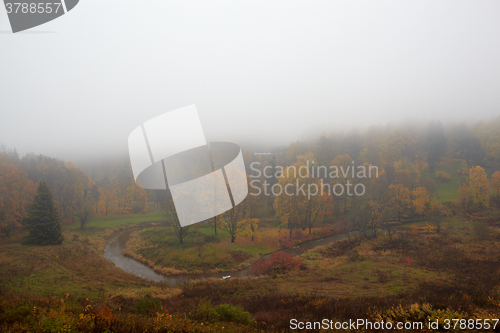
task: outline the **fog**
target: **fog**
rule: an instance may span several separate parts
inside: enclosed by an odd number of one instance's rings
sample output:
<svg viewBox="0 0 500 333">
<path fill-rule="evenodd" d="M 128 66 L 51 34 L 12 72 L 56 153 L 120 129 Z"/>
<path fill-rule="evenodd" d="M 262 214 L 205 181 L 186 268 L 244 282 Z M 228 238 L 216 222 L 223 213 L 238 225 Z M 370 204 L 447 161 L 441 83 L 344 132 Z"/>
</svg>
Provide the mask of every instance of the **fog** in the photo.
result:
<svg viewBox="0 0 500 333">
<path fill-rule="evenodd" d="M 207 139 L 211 141 L 227 141 L 248 145 L 282 145 L 298 139 L 326 132 L 397 121 L 432 119 L 451 121 L 489 119 L 500 114 L 500 3 L 496 1 L 247 1 L 111 1 L 81 0 L 77 7 L 58 19 L 22 33 L 12 34 L 5 9 L 0 10 L 0 143 L 21 153 L 35 152 L 65 159 L 82 160 L 127 153 L 127 136 L 136 127 L 155 116 L 187 105 L 196 104 Z"/>
</svg>

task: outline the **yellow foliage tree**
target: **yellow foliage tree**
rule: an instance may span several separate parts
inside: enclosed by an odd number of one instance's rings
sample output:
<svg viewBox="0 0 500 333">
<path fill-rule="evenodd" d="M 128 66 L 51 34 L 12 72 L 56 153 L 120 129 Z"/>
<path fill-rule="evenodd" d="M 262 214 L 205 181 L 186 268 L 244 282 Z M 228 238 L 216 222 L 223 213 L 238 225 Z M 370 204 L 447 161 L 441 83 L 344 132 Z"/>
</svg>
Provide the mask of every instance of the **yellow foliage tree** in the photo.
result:
<svg viewBox="0 0 500 333">
<path fill-rule="evenodd" d="M 110 185 L 108 186 L 99 188 L 100 194 L 99 200 L 99 204 L 101 211 L 105 213 L 103 214 L 106 216 L 113 211 L 114 211 L 116 204 L 116 199 L 117 189 Z"/>
<path fill-rule="evenodd" d="M 488 207 L 489 203 L 489 199 L 490 189 L 488 178 L 486 172 L 481 166 L 477 166 L 473 167 L 469 170 L 469 180 L 472 199 L 474 204 L 480 209 Z"/>
<path fill-rule="evenodd" d="M 274 207 L 283 224 L 287 224 L 290 230 L 290 236 L 291 238 L 293 228 L 301 227 L 303 229 L 308 228 L 311 235 L 312 228 L 324 209 L 324 205 L 331 203 L 323 198 L 327 195 L 320 180 L 311 176 L 304 163 L 297 162 L 280 177 L 279 182 L 280 194 L 275 198 Z"/>
<path fill-rule="evenodd" d="M 135 214 L 140 213 L 145 213 L 148 211 L 147 202 L 147 194 L 144 188 L 138 187 L 133 179 L 131 185 L 127 188 L 127 192 L 125 200 L 125 208 L 126 212 Z"/>
<path fill-rule="evenodd" d="M 420 215 L 424 215 L 427 209 L 429 203 L 429 199 L 430 197 L 425 187 L 416 187 L 412 192 L 412 202 L 415 212 Z"/>
<path fill-rule="evenodd" d="M 410 190 L 406 188 L 401 184 L 391 184 L 388 188 L 388 193 L 389 197 L 388 206 L 392 208 L 395 212 L 400 222 L 403 217 L 407 216 L 408 209 L 411 205 Z"/>
<path fill-rule="evenodd" d="M 470 186 L 468 184 L 464 183 L 459 187 L 458 192 L 458 203 L 462 208 L 463 210 L 467 210 L 471 208 L 473 205 L 473 198 L 472 198 Z"/>
<path fill-rule="evenodd" d="M 298 199 L 296 195 L 288 195 L 281 193 L 281 195 L 276 196 L 273 205 L 277 216 L 280 217 L 281 223 L 282 225 L 286 225 L 289 229 L 291 238 L 293 229 L 299 226 L 298 219 Z M 293 183 L 293 178 L 290 173 L 284 172 L 281 176 L 278 181 L 278 185 L 283 189 L 287 189 L 287 186 L 292 187 L 296 186 Z"/>
<path fill-rule="evenodd" d="M 259 224 L 259 219 L 257 218 L 248 218 L 238 222 L 238 228 L 241 229 L 243 235 L 250 236 L 252 241 L 257 237 L 257 231 Z"/>
<path fill-rule="evenodd" d="M 490 182 L 492 189 L 496 190 L 497 196 L 500 196 L 500 171 L 496 171 L 492 176 L 491 182 Z"/>
</svg>

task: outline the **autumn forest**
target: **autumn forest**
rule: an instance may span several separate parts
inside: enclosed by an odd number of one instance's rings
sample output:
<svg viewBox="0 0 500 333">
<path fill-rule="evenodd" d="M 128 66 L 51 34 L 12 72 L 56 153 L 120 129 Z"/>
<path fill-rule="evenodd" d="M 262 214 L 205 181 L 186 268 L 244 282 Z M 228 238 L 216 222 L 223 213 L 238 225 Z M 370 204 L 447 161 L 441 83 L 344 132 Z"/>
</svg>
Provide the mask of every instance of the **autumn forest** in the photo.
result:
<svg viewBox="0 0 500 333">
<path fill-rule="evenodd" d="M 314 139 L 291 142 L 288 146 L 242 147 L 249 188 L 247 198 L 233 209 L 198 224 L 181 227 L 169 191 L 143 189 L 134 181 L 128 156 L 79 163 L 31 153 L 20 156 L 14 147 L 2 147 L 0 154 L 0 325 L 3 332 L 221 332 L 289 331 L 291 319 L 300 315 L 300 322 L 317 322 L 325 318 L 340 322 L 357 318 L 395 323 L 438 321 L 440 330 L 446 329 L 446 319 L 467 325 L 470 321 L 494 324 L 500 313 L 500 116 L 486 121 L 453 124 L 430 121 L 421 124 L 375 125 L 359 130 L 316 133 Z M 105 256 L 113 239 L 126 234 L 128 238 L 121 254 L 164 277 L 160 282 L 141 278 L 138 271 L 124 271 Z M 51 243 L 31 241 L 43 207 L 48 205 L 54 226 L 51 232 L 60 238 Z M 197 168 L 195 161 L 184 168 Z"/>
</svg>

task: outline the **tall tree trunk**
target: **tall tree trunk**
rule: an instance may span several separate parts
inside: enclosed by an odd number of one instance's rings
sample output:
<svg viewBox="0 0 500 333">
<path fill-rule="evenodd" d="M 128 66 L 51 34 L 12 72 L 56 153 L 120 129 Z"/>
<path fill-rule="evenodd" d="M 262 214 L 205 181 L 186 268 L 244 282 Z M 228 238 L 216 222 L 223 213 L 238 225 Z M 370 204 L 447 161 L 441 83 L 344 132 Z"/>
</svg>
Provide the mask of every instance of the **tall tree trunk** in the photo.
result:
<svg viewBox="0 0 500 333">
<path fill-rule="evenodd" d="M 216 237 L 217 235 L 217 216 L 214 216 L 214 233 Z"/>
</svg>

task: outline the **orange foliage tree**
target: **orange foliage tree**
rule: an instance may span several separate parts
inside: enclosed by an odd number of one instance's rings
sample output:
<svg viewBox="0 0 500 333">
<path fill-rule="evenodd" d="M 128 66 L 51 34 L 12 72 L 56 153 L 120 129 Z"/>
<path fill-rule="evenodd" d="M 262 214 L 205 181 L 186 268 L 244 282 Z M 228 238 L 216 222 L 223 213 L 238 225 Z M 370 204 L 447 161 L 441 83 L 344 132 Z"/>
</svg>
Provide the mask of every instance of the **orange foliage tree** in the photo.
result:
<svg viewBox="0 0 500 333">
<path fill-rule="evenodd" d="M 492 189 L 496 190 L 497 196 L 500 196 L 500 171 L 496 171 L 492 176 L 491 182 L 490 182 Z"/>
<path fill-rule="evenodd" d="M 148 211 L 147 202 L 147 197 L 146 190 L 136 185 L 135 181 L 133 179 L 130 186 L 127 189 L 125 200 L 125 205 L 124 205 L 126 213 L 135 213 L 133 214 L 141 213 L 145 213 Z"/>
<path fill-rule="evenodd" d="M 13 164 L 3 162 L 0 155 L 0 236 L 8 236 L 13 232 L 22 228 L 21 221 L 27 215 L 27 211 L 29 204 L 32 200 L 36 188 L 33 182 L 29 179 L 25 171 Z"/>
</svg>

